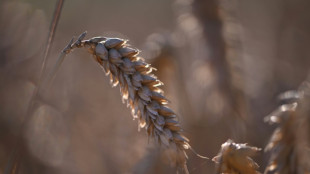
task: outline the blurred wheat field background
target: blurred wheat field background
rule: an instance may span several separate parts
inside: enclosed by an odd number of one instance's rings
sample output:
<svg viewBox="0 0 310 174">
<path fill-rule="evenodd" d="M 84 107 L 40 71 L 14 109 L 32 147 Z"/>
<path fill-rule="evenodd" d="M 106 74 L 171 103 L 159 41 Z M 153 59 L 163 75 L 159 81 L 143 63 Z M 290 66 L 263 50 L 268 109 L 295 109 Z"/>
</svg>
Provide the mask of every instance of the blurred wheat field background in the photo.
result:
<svg viewBox="0 0 310 174">
<path fill-rule="evenodd" d="M 87 39 L 96 36 L 117 37 L 129 40 L 131 46 L 140 50 L 140 55 L 156 69 L 155 74 L 165 85 L 161 86 L 170 102 L 169 105 L 176 113 L 184 134 L 190 141 L 190 145 L 197 153 L 210 158 L 210 160 L 202 159 L 189 150 L 187 164 L 188 171 L 193 174 L 230 173 L 249 173 L 258 171 L 262 173 L 309 173 L 309 80 L 310 54 L 309 49 L 310 39 L 309 2 L 305 0 L 270 1 L 222 0 L 199 0 L 151 1 L 133 0 L 99 1 L 65 0 L 53 43 L 47 61 L 47 66 L 44 77 L 51 71 L 60 53 L 73 36 L 77 36 L 87 30 Z M 118 87 L 112 88 L 109 79 L 89 54 L 84 49 L 78 49 L 67 55 L 50 87 L 35 100 L 35 108 L 25 127 L 21 129 L 33 91 L 39 84 L 41 64 L 48 34 L 49 23 L 52 19 L 56 1 L 20 0 L 2 0 L 0 4 L 0 95 L 0 173 L 4 173 L 17 143 L 23 148 L 17 173 L 76 173 L 120 173 L 124 174 L 165 173 L 176 173 L 175 167 L 170 165 L 171 157 L 150 138 L 144 129 L 138 130 L 137 120 L 133 120 L 130 109 L 122 102 Z M 248 155 L 261 167 L 248 169 L 238 163 L 246 158 L 245 163 L 253 165 Z M 215 164 L 211 159 L 215 157 L 219 164 Z M 246 153 L 240 154 L 240 150 L 247 149 Z M 260 151 L 254 147 L 265 149 Z M 236 143 L 249 143 L 244 145 Z"/>
</svg>

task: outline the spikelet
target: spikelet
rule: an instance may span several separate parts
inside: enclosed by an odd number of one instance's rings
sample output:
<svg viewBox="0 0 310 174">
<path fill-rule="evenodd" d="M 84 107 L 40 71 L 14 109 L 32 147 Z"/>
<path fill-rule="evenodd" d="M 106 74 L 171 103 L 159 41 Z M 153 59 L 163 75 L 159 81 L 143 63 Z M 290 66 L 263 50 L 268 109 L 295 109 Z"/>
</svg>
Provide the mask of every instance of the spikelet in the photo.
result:
<svg viewBox="0 0 310 174">
<path fill-rule="evenodd" d="M 87 40 L 81 40 L 85 37 L 86 33 L 83 33 L 74 44 L 72 39 L 69 44 L 63 51 L 63 55 L 67 54 L 75 48 L 79 48 L 83 47 L 88 49 L 95 59 L 101 66 L 104 70 L 106 74 L 110 76 L 110 81 L 113 86 L 119 85 L 123 102 L 127 102 L 127 106 L 131 109 L 132 114 L 134 118 L 138 118 L 140 128 L 146 128 L 148 136 L 153 138 L 159 144 L 169 149 L 169 152 L 173 152 L 171 158 L 174 159 L 174 163 L 186 173 L 188 173 L 186 165 L 186 155 L 185 150 L 190 148 L 189 141 L 186 137 L 181 134 L 182 130 L 180 126 L 175 113 L 167 106 L 168 100 L 163 96 L 163 91 L 158 87 L 164 84 L 160 81 L 151 72 L 155 69 L 145 62 L 144 59 L 138 56 L 139 52 L 137 49 L 132 48 L 127 45 L 127 40 L 116 38 L 97 37 Z"/>
<path fill-rule="evenodd" d="M 227 140 L 223 145 L 222 143 L 221 149 L 218 155 L 211 160 L 215 161 L 218 165 L 217 174 L 222 174 L 220 173 L 229 174 L 257 174 L 260 173 L 256 171 L 259 167 L 250 157 L 254 155 L 259 151 L 261 150 L 261 149 L 254 147 L 249 146 L 246 144 L 239 144 L 235 143 L 231 140 Z"/>
<path fill-rule="evenodd" d="M 269 160 L 269 163 L 265 170 L 265 174 L 273 173 L 290 174 L 301 174 L 310 173 L 309 158 L 310 160 L 309 142 L 307 135 L 309 135 L 309 119 L 310 114 L 309 109 L 310 100 L 309 95 L 309 85 L 308 88 L 306 84 L 302 87 L 307 87 L 297 91 L 290 91 L 286 92 L 280 96 L 280 98 L 286 100 L 289 104 L 284 104 L 264 119 L 271 124 L 277 124 L 278 126 L 271 137 L 269 142 L 265 148 L 265 151 L 271 151 L 271 156 Z M 308 95 L 304 94 L 308 93 Z"/>
</svg>

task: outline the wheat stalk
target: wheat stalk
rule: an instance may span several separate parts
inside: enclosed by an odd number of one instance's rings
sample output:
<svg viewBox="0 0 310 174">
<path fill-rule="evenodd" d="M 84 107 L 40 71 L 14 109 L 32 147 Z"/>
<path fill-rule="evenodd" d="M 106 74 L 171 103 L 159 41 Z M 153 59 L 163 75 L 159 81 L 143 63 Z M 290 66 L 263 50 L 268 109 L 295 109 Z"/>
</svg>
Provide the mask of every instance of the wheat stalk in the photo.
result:
<svg viewBox="0 0 310 174">
<path fill-rule="evenodd" d="M 158 87 L 164 84 L 160 81 L 151 72 L 155 69 L 145 62 L 144 59 L 138 56 L 139 52 L 137 49 L 132 48 L 127 44 L 127 40 L 117 38 L 95 37 L 88 40 L 82 40 L 86 35 L 85 31 L 73 44 L 73 38 L 60 55 L 57 63 L 50 76 L 49 81 L 51 81 L 65 56 L 76 48 L 86 48 L 105 71 L 106 75 L 109 75 L 112 86 L 120 85 L 120 91 L 123 102 L 127 101 L 127 105 L 131 110 L 133 117 L 138 119 L 139 123 L 139 128 L 146 128 L 148 136 L 153 138 L 158 143 L 169 149 L 174 162 L 178 167 L 182 168 L 185 173 L 188 173 L 186 162 L 187 157 L 185 150 L 190 148 L 189 141 L 186 137 L 181 134 L 182 130 L 180 126 L 175 113 L 167 106 L 168 100 L 163 96 L 163 91 Z"/>
<path fill-rule="evenodd" d="M 246 144 L 239 144 L 235 143 L 231 140 L 229 140 L 222 144 L 221 149 L 218 155 L 211 160 L 215 161 L 218 165 L 217 174 L 222 174 L 220 173 L 229 174 L 256 174 L 260 173 L 256 171 L 259 166 L 253 161 L 250 157 L 254 155 L 259 151 L 261 150 L 261 149 L 254 147 L 249 146 Z"/>
<path fill-rule="evenodd" d="M 46 62 L 49 55 L 51 45 L 52 45 L 56 30 L 60 17 L 62 9 L 64 2 L 64 0 L 58 0 L 56 4 L 55 9 L 48 34 L 47 41 L 45 47 L 45 49 L 43 55 L 43 59 L 41 64 L 41 68 L 39 72 L 39 80 L 33 92 L 30 100 L 28 104 L 27 110 L 25 116 L 18 134 L 17 141 L 14 147 L 13 146 L 12 154 L 10 155 L 8 164 L 6 166 L 4 174 L 14 174 L 18 173 L 21 159 L 23 158 L 23 150 L 21 146 L 23 140 L 22 135 L 25 129 L 25 127 L 32 116 L 33 111 L 36 107 L 35 105 L 35 101 L 38 97 L 41 90 L 41 86 L 45 85 L 43 84 L 44 79 L 44 75 L 46 67 Z"/>
</svg>

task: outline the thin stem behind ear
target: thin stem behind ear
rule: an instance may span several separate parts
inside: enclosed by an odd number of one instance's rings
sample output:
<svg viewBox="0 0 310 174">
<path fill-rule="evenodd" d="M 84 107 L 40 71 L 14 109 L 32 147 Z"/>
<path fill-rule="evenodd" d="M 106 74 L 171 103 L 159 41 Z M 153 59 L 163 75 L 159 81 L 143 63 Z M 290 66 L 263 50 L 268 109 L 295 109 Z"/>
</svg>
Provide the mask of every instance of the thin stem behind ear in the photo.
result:
<svg viewBox="0 0 310 174">
<path fill-rule="evenodd" d="M 51 22 L 49 32 L 43 57 L 41 68 L 41 76 L 43 76 L 46 66 L 46 61 L 50 51 L 50 48 L 53 42 L 56 30 L 60 17 L 64 1 L 65 0 L 58 0 L 57 4 L 56 4 L 54 13 L 53 18 Z"/>
<path fill-rule="evenodd" d="M 86 31 L 82 33 L 74 43 L 74 39 L 73 37 L 64 49 L 63 49 L 58 58 L 56 63 L 53 68 L 49 74 L 46 79 L 46 82 L 41 85 L 40 89 L 48 89 L 52 83 L 61 65 L 68 53 L 69 53 L 76 47 L 81 44 L 82 40 L 84 39 L 87 33 Z"/>
<path fill-rule="evenodd" d="M 30 100 L 28 104 L 27 110 L 25 116 L 18 134 L 15 146 L 13 146 L 13 149 L 9 158 L 8 163 L 5 168 L 4 174 L 18 174 L 21 158 L 23 158 L 22 154 L 23 150 L 24 147 L 22 146 L 23 142 L 23 137 L 22 137 L 25 127 L 26 126 L 28 121 L 31 117 L 32 112 L 33 114 L 35 100 L 38 96 L 40 89 L 41 84 L 44 78 L 44 72 L 46 68 L 46 61 L 49 54 L 50 48 L 55 35 L 56 30 L 58 22 L 60 18 L 61 13 L 64 1 L 65 0 L 58 0 L 55 9 L 53 16 L 53 18 L 51 22 L 48 36 L 43 56 L 42 64 L 41 65 L 41 69 L 39 73 L 39 80 L 33 92 Z"/>
</svg>

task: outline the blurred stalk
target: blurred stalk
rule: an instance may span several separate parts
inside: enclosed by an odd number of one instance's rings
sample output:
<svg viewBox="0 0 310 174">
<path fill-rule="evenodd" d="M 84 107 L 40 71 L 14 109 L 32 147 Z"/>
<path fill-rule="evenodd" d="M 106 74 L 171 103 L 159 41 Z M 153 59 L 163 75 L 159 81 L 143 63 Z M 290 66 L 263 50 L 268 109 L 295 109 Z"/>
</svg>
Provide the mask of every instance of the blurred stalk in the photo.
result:
<svg viewBox="0 0 310 174">
<path fill-rule="evenodd" d="M 40 73 L 39 71 L 40 77 L 38 83 L 32 94 L 27 110 L 18 135 L 16 144 L 9 159 L 9 161 L 6 167 L 4 174 L 17 174 L 19 170 L 21 158 L 23 157 L 23 149 L 25 148 L 23 145 L 23 136 L 22 136 L 25 130 L 25 128 L 33 113 L 36 107 L 35 102 L 39 95 L 40 88 L 42 84 L 41 84 L 44 79 L 44 74 L 46 67 L 46 62 L 49 55 L 51 45 L 52 45 L 54 38 L 58 22 L 60 18 L 61 13 L 64 1 L 65 0 L 58 0 L 56 4 L 54 14 L 53 13 L 53 18 L 51 22 L 46 44 L 43 56 L 43 58 Z"/>
<path fill-rule="evenodd" d="M 243 96 L 238 93 L 238 89 L 233 85 L 232 80 L 232 76 L 229 64 L 226 45 L 225 40 L 223 36 L 223 22 L 220 15 L 219 8 L 219 1 L 215 0 L 194 0 L 192 5 L 194 14 L 199 20 L 203 29 L 203 33 L 206 40 L 209 52 L 208 58 L 208 62 L 211 66 L 212 70 L 216 75 L 216 84 L 217 88 L 223 96 L 227 104 L 225 114 L 226 115 L 228 114 L 233 116 L 227 118 L 228 122 L 235 121 L 235 125 L 232 126 L 244 127 L 245 115 Z M 237 132 L 238 136 L 242 136 L 243 132 Z"/>
</svg>

